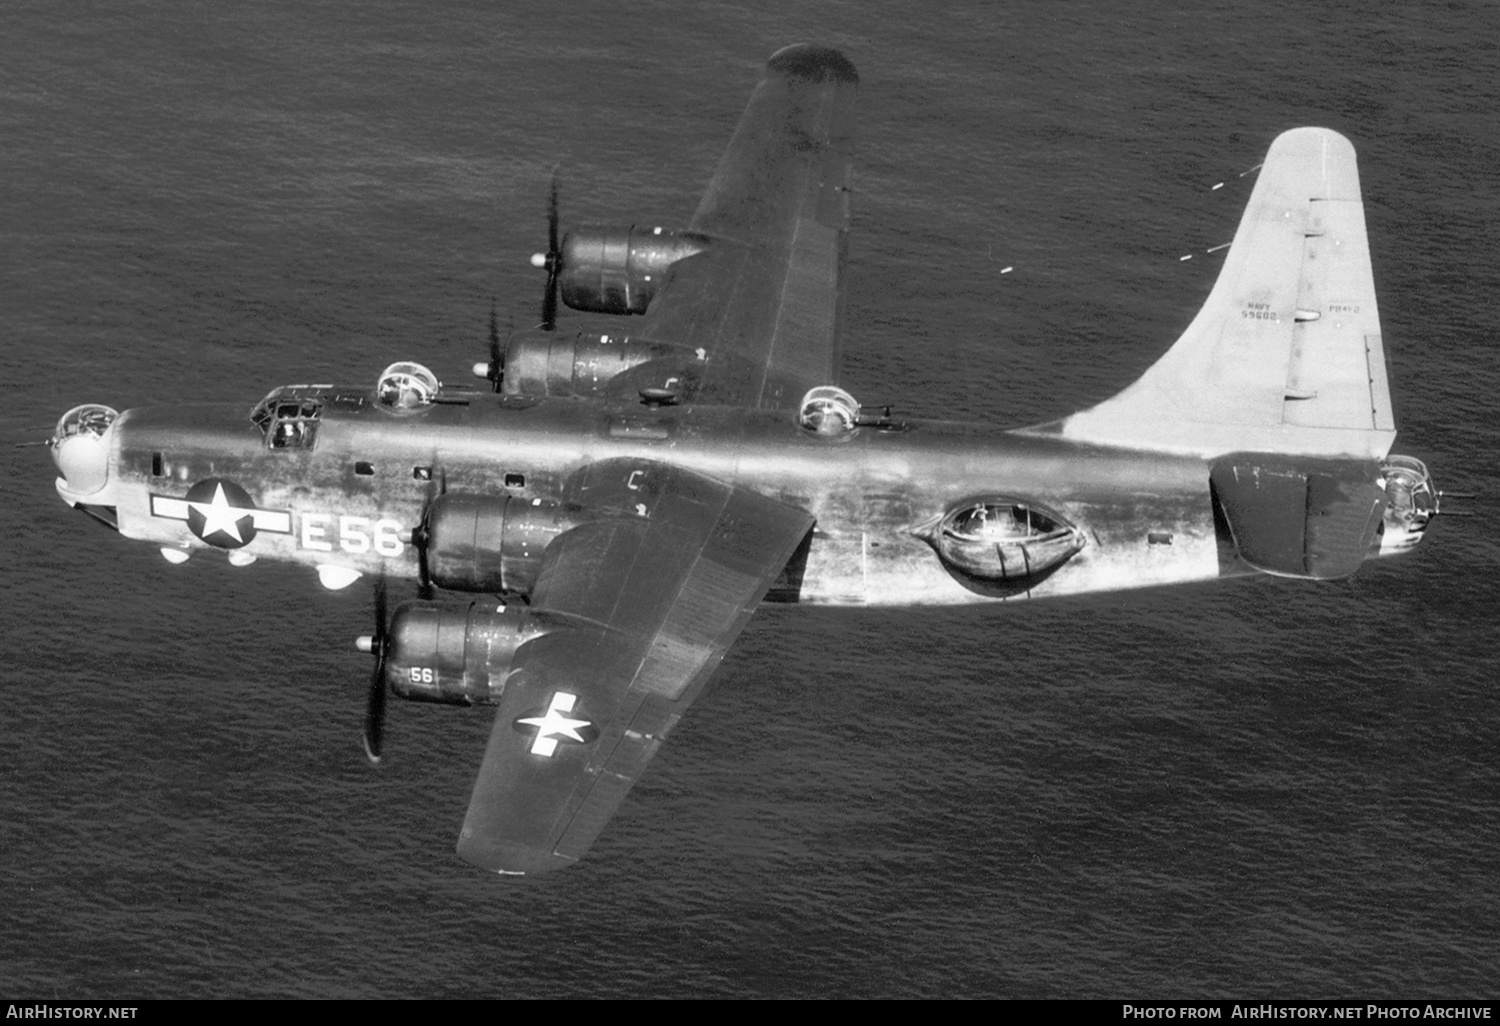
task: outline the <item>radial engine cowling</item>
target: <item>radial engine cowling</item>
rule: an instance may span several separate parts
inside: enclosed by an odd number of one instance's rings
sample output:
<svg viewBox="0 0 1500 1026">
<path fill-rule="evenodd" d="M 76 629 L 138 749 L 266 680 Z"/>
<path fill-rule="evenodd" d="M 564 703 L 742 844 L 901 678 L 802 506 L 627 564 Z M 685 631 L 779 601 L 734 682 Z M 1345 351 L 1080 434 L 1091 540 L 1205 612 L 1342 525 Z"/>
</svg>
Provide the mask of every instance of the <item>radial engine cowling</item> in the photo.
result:
<svg viewBox="0 0 1500 1026">
<path fill-rule="evenodd" d="M 670 359 L 683 366 L 690 366 L 699 361 L 692 351 L 680 346 L 621 335 L 536 331 L 512 336 L 506 353 L 502 389 L 505 394 L 535 396 L 596 397 L 602 395 L 615 377 L 649 361 Z"/>
<path fill-rule="evenodd" d="M 554 537 L 581 522 L 581 511 L 574 506 L 528 500 L 508 495 L 482 495 L 454 492 L 438 496 L 430 506 L 425 519 L 427 575 L 432 584 L 448 590 L 528 595 L 535 583 L 544 552 Z"/>
<path fill-rule="evenodd" d="M 673 263 L 705 250 L 710 244 L 708 237 L 695 233 L 633 227 L 623 229 L 590 227 L 571 232 L 563 239 L 558 280 L 562 301 L 575 310 L 615 314 L 644 314 L 652 297 Z"/>
<path fill-rule="evenodd" d="M 388 628 L 384 670 L 385 684 L 398 696 L 411 700 L 460 705 L 498 704 L 515 656 L 523 646 L 550 633 L 575 629 L 563 618 L 516 603 L 506 604 L 487 599 L 464 604 L 412 600 L 395 607 Z"/>
<path fill-rule="evenodd" d="M 934 548 L 946 566 L 964 575 L 984 582 L 1001 582 L 1033 580 L 1065 562 L 1086 545 L 1084 534 L 1057 514 L 1029 502 L 993 497 L 962 502 L 938 519 L 915 532 Z"/>
</svg>

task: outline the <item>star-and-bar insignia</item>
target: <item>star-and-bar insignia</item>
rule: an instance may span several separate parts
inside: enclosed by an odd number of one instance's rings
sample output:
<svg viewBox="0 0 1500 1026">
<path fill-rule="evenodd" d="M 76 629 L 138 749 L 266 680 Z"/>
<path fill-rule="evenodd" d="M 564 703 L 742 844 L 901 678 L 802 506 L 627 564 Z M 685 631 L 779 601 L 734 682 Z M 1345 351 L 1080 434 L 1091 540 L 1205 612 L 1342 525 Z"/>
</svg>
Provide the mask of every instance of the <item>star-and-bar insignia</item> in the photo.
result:
<svg viewBox="0 0 1500 1026">
<path fill-rule="evenodd" d="M 564 714 L 572 712 L 577 699 L 576 695 L 565 692 L 556 692 L 545 715 L 518 718 L 514 724 L 517 731 L 533 725 L 539 731 L 530 748 L 531 754 L 552 757 L 557 747 L 559 738 L 579 743 L 586 743 L 598 737 L 598 731 L 589 720 L 570 718 Z"/>
<path fill-rule="evenodd" d="M 243 488 L 228 479 L 210 478 L 196 483 L 183 498 L 151 494 L 150 499 L 152 516 L 185 521 L 195 535 L 209 544 L 222 548 L 239 548 L 249 543 L 259 531 L 287 534 L 291 532 L 291 512 L 258 508 Z"/>
</svg>

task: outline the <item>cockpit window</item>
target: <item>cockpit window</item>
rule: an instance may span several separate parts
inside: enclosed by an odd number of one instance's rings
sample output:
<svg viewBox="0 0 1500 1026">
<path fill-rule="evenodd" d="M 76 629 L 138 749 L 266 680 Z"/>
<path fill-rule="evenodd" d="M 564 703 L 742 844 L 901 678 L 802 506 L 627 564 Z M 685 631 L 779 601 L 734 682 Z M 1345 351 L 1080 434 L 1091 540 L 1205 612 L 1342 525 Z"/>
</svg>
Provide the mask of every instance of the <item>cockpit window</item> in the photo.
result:
<svg viewBox="0 0 1500 1026">
<path fill-rule="evenodd" d="M 275 390 L 263 400 L 252 413 L 252 421 L 263 431 L 270 449 L 312 449 L 323 407 L 322 400 L 297 395 L 298 387 L 290 387 Z"/>
</svg>

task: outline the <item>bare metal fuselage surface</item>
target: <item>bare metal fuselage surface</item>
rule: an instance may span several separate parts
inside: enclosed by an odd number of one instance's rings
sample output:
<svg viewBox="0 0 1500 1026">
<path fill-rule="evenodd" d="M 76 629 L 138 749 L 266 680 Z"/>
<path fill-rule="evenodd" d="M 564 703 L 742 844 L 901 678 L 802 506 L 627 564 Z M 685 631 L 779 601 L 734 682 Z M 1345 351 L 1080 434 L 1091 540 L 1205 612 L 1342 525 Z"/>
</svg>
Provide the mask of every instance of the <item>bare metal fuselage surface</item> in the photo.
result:
<svg viewBox="0 0 1500 1026">
<path fill-rule="evenodd" d="M 817 526 L 772 587 L 768 599 L 827 605 L 946 605 L 1010 597 L 1043 597 L 1211 579 L 1234 569 L 1216 540 L 1207 464 L 1200 458 L 1105 448 L 956 422 L 873 420 L 838 438 L 805 431 L 790 411 L 616 404 L 466 394 L 410 412 L 384 409 L 367 393 L 337 388 L 309 448 L 272 448 L 241 406 L 152 407 L 123 413 L 112 429 L 111 470 L 119 529 L 128 538 L 188 549 L 211 549 L 165 499 L 181 498 L 196 482 L 217 479 L 253 484 L 257 508 L 286 514 L 285 529 L 260 530 L 244 551 L 263 558 L 415 578 L 419 559 L 410 539 L 441 473 L 444 492 L 506 496 L 513 502 L 551 507 L 570 500 L 569 482 L 586 466 L 619 460 L 627 480 L 630 461 L 672 463 L 720 481 L 730 481 L 810 512 Z M 947 509 L 986 500 L 1024 500 L 1052 510 L 1082 533 L 1082 547 L 1053 573 L 1020 576 L 1015 583 L 980 580 L 946 565 L 927 537 Z"/>
</svg>

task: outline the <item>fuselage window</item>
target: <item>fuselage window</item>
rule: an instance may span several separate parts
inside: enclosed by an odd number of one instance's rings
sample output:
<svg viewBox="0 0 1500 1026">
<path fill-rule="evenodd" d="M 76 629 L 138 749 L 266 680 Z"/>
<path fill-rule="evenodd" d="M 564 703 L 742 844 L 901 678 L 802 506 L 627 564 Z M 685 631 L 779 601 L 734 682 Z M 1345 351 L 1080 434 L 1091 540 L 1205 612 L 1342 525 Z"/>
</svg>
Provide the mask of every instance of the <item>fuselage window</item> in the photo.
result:
<svg viewBox="0 0 1500 1026">
<path fill-rule="evenodd" d="M 518 473 L 507 473 L 504 477 L 504 485 L 508 488 L 525 489 L 525 475 Z"/>
<path fill-rule="evenodd" d="M 366 461 L 356 461 L 355 466 L 355 474 L 362 476 L 373 476 L 375 472 L 373 463 Z"/>
</svg>

